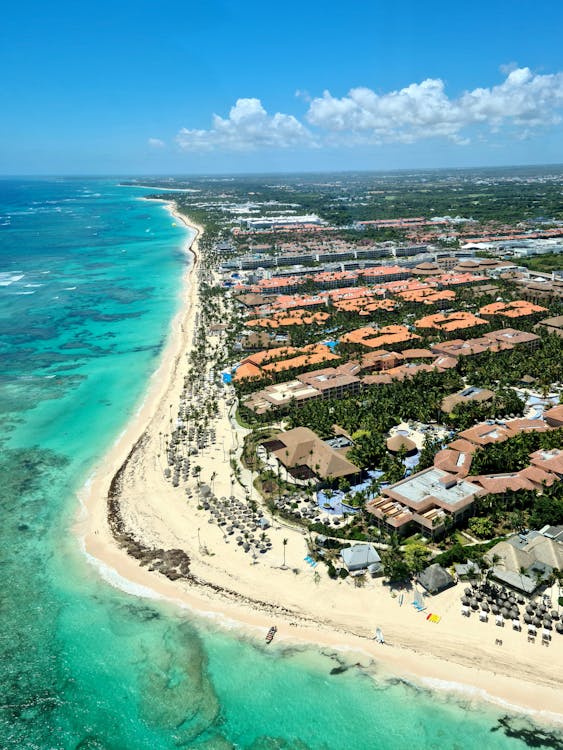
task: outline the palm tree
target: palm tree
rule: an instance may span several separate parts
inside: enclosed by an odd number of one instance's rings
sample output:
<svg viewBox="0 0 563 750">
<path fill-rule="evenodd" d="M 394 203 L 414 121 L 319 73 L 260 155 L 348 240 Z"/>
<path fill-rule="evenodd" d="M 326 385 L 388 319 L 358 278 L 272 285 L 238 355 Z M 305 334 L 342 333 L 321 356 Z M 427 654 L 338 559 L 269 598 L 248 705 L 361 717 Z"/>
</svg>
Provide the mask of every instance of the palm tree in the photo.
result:
<svg viewBox="0 0 563 750">
<path fill-rule="evenodd" d="M 282 542 L 283 546 L 283 562 L 282 569 L 286 569 L 286 548 L 288 543 L 288 539 L 284 538 Z"/>
</svg>

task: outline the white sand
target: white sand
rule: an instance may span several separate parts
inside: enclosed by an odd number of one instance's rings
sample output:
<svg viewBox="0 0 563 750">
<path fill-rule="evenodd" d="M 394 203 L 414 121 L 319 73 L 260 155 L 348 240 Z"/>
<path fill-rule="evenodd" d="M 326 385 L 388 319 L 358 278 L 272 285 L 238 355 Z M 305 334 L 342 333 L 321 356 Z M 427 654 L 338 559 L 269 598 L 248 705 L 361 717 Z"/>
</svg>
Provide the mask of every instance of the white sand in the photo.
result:
<svg viewBox="0 0 563 750">
<path fill-rule="evenodd" d="M 82 491 L 83 509 L 75 526 L 90 560 L 103 564 L 102 574 L 112 583 L 144 596 L 149 591 L 232 626 L 233 621 L 262 638 L 270 624 L 278 625 L 276 640 L 291 640 L 349 650 L 375 659 L 391 672 L 438 687 L 468 691 L 477 698 L 489 698 L 563 722 L 561 666 L 563 662 L 563 637 L 554 632 L 550 647 L 528 643 L 526 633 L 479 622 L 475 614 L 469 619 L 461 617 L 459 599 L 463 586 L 457 586 L 435 597 L 428 597 L 428 611 L 420 614 L 411 606 L 412 596 L 407 593 L 402 608 L 381 581 L 369 581 L 364 588 L 355 588 L 351 580 L 330 581 L 323 565 L 316 567 L 321 579 L 315 583 L 312 570 L 303 560 L 307 550 L 304 532 L 275 524 L 268 532 L 274 548 L 254 563 L 232 539 L 226 545 L 219 527 L 208 523 L 208 513 L 197 509 L 195 499 L 187 501 L 183 487 L 175 488 L 163 477 L 164 459 L 160 457 L 161 434 L 169 431 L 170 412 L 175 415 L 187 365 L 185 354 L 192 340 L 195 316 L 199 302 L 195 283 L 200 229 L 171 209 L 174 216 L 199 232 L 190 247 L 197 257 L 185 276 L 182 310 L 174 319 L 168 345 L 142 405 Z M 107 523 L 107 499 L 110 482 L 141 435 L 145 438 L 126 466 L 120 501 L 121 513 L 129 531 L 148 546 L 165 549 L 180 548 L 190 556 L 191 570 L 198 582 L 170 581 L 161 574 L 149 571 L 117 545 Z M 201 480 L 208 483 L 215 472 L 214 491 L 218 497 L 231 495 L 229 450 L 242 442 L 243 429 L 231 425 L 225 399 L 221 400 L 216 442 L 191 462 L 202 467 Z M 372 639 L 377 626 L 383 630 L 387 644 L 379 645 Z M 288 540 L 286 553 L 289 570 L 281 569 L 284 537 Z M 437 625 L 424 619 L 430 611 L 442 616 Z M 243 499 L 243 489 L 235 483 L 234 494 Z M 200 553 L 200 543 L 209 549 L 209 556 Z M 495 638 L 503 638 L 503 647 L 495 646 Z"/>
</svg>

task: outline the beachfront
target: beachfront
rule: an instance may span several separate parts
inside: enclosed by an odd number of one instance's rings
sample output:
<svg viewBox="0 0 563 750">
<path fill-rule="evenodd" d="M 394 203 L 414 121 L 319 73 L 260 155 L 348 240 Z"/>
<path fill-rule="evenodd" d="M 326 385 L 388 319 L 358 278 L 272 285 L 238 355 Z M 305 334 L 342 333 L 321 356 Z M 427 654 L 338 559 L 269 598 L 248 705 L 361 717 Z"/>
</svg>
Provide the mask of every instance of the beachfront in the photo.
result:
<svg viewBox="0 0 563 750">
<path fill-rule="evenodd" d="M 189 354 L 197 340 L 197 325 L 201 312 L 198 234 L 190 248 L 195 257 L 184 282 L 183 308 L 174 321 L 169 344 L 141 408 L 95 474 L 86 501 L 87 513 L 77 526 L 88 553 L 120 573 L 126 579 L 198 611 L 249 627 L 261 638 L 274 620 L 279 629 L 277 638 L 324 644 L 366 654 L 386 665 L 392 673 L 470 686 L 513 705 L 555 713 L 560 711 L 559 678 L 552 666 L 563 658 L 563 639 L 554 638 L 548 649 L 528 642 L 524 634 L 504 628 L 500 648 L 495 624 L 461 617 L 459 585 L 429 599 L 426 612 L 440 615 L 440 623 L 433 623 L 411 606 L 412 592 L 406 592 L 403 601 L 379 581 L 370 580 L 360 589 L 350 580 L 335 582 L 303 561 L 308 549 L 303 531 L 269 519 L 271 527 L 255 534 L 257 544 L 247 551 L 217 523 L 209 523 L 210 513 L 201 501 L 200 486 L 206 484 L 217 499 L 234 497 L 241 515 L 252 512 L 252 484 L 248 471 L 239 469 L 240 480 L 232 481 L 231 461 L 238 463 L 244 432 L 234 421 L 231 389 L 214 386 L 204 371 L 189 383 Z M 216 413 L 208 417 L 205 439 L 196 456 L 182 453 L 181 478 L 188 472 L 188 495 L 184 481 L 178 487 L 165 475 L 171 434 L 178 426 L 178 416 L 211 400 L 216 403 Z M 153 551 L 174 550 L 167 558 L 171 576 L 166 577 L 154 563 L 163 560 Z M 205 331 L 209 348 L 221 347 L 221 332 Z M 372 641 L 376 626 L 385 633 L 385 647 Z M 137 560 L 126 551 L 125 539 L 137 554 Z M 112 511 L 108 524 L 108 493 Z M 248 518 L 255 527 L 261 518 Z M 258 543 L 266 546 L 266 552 L 257 549 Z"/>
</svg>

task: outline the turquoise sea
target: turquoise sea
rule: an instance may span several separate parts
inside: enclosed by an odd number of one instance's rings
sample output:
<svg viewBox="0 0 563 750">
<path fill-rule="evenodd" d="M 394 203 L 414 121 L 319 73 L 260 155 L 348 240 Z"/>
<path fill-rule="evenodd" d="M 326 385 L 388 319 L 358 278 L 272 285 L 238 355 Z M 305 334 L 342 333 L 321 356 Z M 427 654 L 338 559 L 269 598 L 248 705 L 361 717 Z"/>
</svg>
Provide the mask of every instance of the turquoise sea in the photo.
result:
<svg viewBox="0 0 563 750">
<path fill-rule="evenodd" d="M 340 668 L 335 655 L 258 644 L 156 600 L 136 597 L 108 585 L 83 555 L 70 529 L 78 507 L 76 492 L 139 404 L 149 375 L 156 370 L 171 318 L 177 309 L 187 230 L 175 226 L 162 205 L 138 200 L 150 191 L 119 187 L 117 179 L 12 180 L 0 180 L 0 409 L 1 413 L 0 500 L 2 515 L 0 527 L 0 749 L 158 750 L 172 748 L 311 750 L 432 748 L 473 750 L 563 746 L 562 735 L 544 734 L 527 719 L 505 720 L 506 712 L 491 705 L 455 699 L 446 693 L 434 693 L 354 667 Z"/>
</svg>

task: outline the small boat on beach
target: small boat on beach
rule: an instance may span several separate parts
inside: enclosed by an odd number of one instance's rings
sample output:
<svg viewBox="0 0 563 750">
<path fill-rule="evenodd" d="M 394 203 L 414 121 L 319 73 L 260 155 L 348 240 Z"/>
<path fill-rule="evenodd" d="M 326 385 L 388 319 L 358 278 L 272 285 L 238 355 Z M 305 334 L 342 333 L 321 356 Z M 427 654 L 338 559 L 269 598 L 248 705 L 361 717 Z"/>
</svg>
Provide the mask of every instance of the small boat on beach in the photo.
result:
<svg viewBox="0 0 563 750">
<path fill-rule="evenodd" d="M 276 626 L 272 626 L 269 630 L 267 634 L 265 639 L 267 644 L 270 644 L 274 637 L 277 631 L 277 627 Z"/>
</svg>

